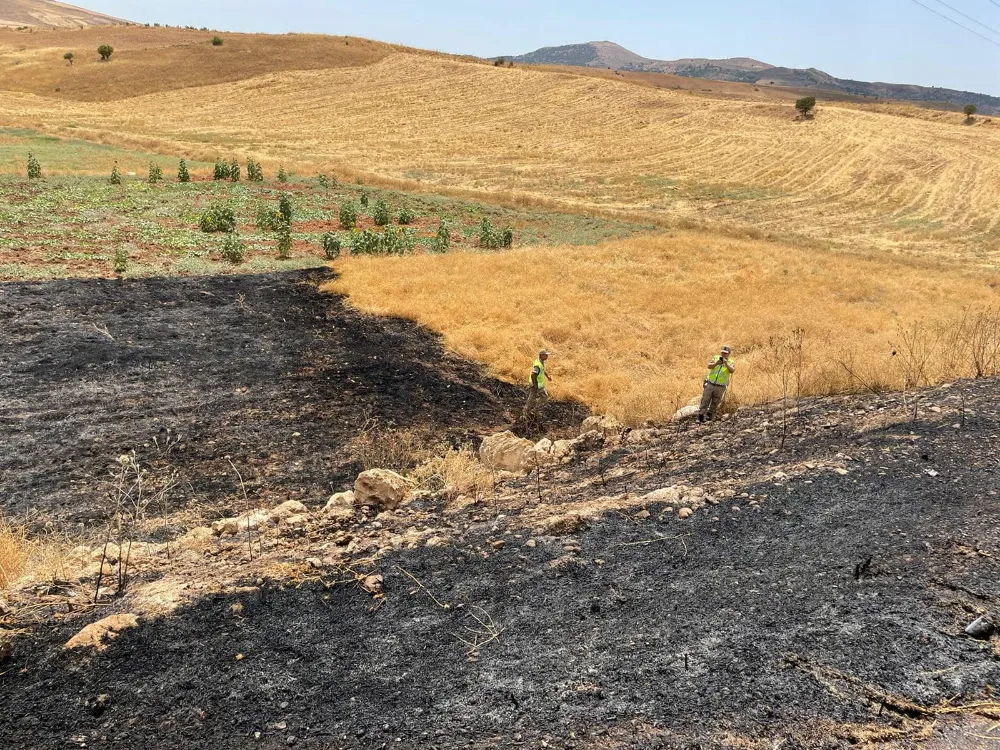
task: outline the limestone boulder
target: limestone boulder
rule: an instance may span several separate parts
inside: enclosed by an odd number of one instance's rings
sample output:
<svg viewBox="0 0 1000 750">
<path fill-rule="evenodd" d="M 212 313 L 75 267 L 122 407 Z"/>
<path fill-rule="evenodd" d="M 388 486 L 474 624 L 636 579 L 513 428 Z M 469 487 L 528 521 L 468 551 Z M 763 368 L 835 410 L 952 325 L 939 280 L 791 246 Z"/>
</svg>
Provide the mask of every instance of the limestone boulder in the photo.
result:
<svg viewBox="0 0 1000 750">
<path fill-rule="evenodd" d="M 296 500 L 289 500 L 274 508 L 270 513 L 271 518 L 278 523 L 289 517 L 297 515 L 308 514 L 308 508 L 302 503 Z"/>
<path fill-rule="evenodd" d="M 355 508 L 356 500 L 354 491 L 348 491 L 346 492 L 336 493 L 330 497 L 323 510 L 323 515 L 327 518 L 335 522 L 340 523 L 349 522 L 355 518 Z"/>
<path fill-rule="evenodd" d="M 520 438 L 508 431 L 489 436 L 484 439 L 480 447 L 479 455 L 483 464 L 496 470 L 520 473 L 535 467 L 535 458 L 539 455 L 536 451 L 536 444 L 526 439 Z"/>
<path fill-rule="evenodd" d="M 602 434 L 606 438 L 620 435 L 624 429 L 624 425 L 616 419 L 612 417 L 604 415 L 599 415 L 586 418 L 582 425 L 581 434 L 585 434 L 592 431 L 596 431 Z"/>
<path fill-rule="evenodd" d="M 690 405 L 682 408 L 675 412 L 671 421 L 678 422 L 696 418 L 700 410 L 698 405 Z"/>
<path fill-rule="evenodd" d="M 411 483 L 405 478 L 395 472 L 385 469 L 373 469 L 361 473 L 357 478 L 354 486 L 355 504 L 359 506 L 372 506 L 380 511 L 396 509 L 403 504 L 407 494 L 411 489 Z"/>
</svg>

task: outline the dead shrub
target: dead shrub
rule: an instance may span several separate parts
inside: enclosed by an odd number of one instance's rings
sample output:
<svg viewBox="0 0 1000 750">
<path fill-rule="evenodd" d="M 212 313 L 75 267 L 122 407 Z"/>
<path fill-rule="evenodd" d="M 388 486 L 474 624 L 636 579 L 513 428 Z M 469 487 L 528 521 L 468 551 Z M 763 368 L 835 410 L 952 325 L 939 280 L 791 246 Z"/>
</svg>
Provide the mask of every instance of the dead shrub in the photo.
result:
<svg viewBox="0 0 1000 750">
<path fill-rule="evenodd" d="M 494 496 L 495 484 L 495 474 L 481 463 L 469 448 L 450 449 L 444 454 L 430 458 L 418 466 L 412 473 L 412 477 L 417 481 L 419 488 L 444 493 L 450 500 L 462 495 L 472 496 L 477 500 Z"/>
<path fill-rule="evenodd" d="M 29 558 L 29 545 L 24 527 L 0 515 L 0 590 L 7 589 L 21 576 L 25 569 Z"/>
<path fill-rule="evenodd" d="M 349 453 L 367 470 L 379 468 L 391 470 L 403 474 L 408 473 L 440 451 L 439 446 L 428 432 L 414 429 L 397 429 L 389 425 L 384 425 L 376 418 L 368 418 L 359 433 L 348 446 Z"/>
</svg>

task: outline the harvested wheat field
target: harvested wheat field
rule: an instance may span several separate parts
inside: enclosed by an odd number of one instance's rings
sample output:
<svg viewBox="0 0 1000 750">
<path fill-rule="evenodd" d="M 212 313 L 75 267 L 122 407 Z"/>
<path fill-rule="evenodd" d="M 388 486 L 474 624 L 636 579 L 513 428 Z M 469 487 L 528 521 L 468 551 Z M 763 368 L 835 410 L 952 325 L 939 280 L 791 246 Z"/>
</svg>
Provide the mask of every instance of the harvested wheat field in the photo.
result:
<svg viewBox="0 0 1000 750">
<path fill-rule="evenodd" d="M 667 417 L 699 391 L 704 362 L 724 341 L 736 346 L 739 371 L 730 398 L 744 403 L 779 398 L 784 393 L 820 394 L 857 389 L 904 389 L 975 372 L 973 323 L 996 327 L 997 274 L 973 271 L 961 272 L 918 261 L 867 258 L 682 231 L 662 237 L 620 240 L 595 247 L 525 248 L 502 254 L 460 253 L 403 258 L 349 258 L 337 263 L 338 278 L 325 288 L 349 294 L 354 305 L 374 314 L 408 317 L 444 334 L 447 345 L 463 355 L 487 363 L 500 376 L 518 382 L 524 379 L 536 350 L 543 346 L 552 350 L 553 394 L 580 397 L 592 407 L 634 423 Z M 990 375 L 1000 363 L 991 348 Z"/>
<path fill-rule="evenodd" d="M 36 126 L 85 138 L 211 160 L 220 154 L 253 153 L 265 161 L 447 192 L 473 193 L 505 201 L 556 203 L 582 211 L 642 214 L 664 223 L 726 224 L 775 236 L 806 237 L 843 248 L 927 254 L 985 264 L 995 258 L 1000 210 L 1000 129 L 981 118 L 969 127 L 958 114 L 929 118 L 913 108 L 823 104 L 814 120 L 796 121 L 789 105 L 779 102 L 724 99 L 585 75 L 520 68 L 510 69 L 347 39 L 234 37 L 229 45 L 213 49 L 205 33 L 172 31 L 183 44 L 170 52 L 123 49 L 121 57 L 73 71 L 58 59 L 59 32 L 48 32 L 54 46 L 4 51 L 8 72 L 3 87 L 11 91 L 0 124 Z M 231 57 L 239 44 L 249 52 L 237 61 Z M 81 99 L 104 98 L 115 93 L 99 107 Z M 173 67 L 175 54 L 187 62 Z"/>
</svg>

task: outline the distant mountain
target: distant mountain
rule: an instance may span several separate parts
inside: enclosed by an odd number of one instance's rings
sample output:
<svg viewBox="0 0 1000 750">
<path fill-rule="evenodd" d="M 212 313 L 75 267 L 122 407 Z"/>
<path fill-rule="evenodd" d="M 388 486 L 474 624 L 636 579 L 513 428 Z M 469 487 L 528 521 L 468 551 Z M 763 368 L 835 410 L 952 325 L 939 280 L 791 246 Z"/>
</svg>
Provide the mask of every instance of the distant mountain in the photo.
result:
<svg viewBox="0 0 1000 750">
<path fill-rule="evenodd" d="M 826 90 L 873 98 L 927 102 L 961 107 L 967 104 L 975 104 L 984 114 L 1000 114 L 1000 97 L 958 90 L 903 84 L 858 81 L 837 78 L 815 68 L 797 69 L 776 66 L 749 58 L 656 60 L 643 57 L 613 42 L 601 41 L 555 47 L 547 47 L 528 54 L 508 58 L 519 64 L 552 64 L 628 71 L 665 73 L 687 77 L 804 89 Z"/>
<path fill-rule="evenodd" d="M 124 24 L 128 22 L 116 18 L 52 0 L 0 0 L 0 28 L 18 28 L 22 27 L 41 28 L 80 28 Z"/>
</svg>

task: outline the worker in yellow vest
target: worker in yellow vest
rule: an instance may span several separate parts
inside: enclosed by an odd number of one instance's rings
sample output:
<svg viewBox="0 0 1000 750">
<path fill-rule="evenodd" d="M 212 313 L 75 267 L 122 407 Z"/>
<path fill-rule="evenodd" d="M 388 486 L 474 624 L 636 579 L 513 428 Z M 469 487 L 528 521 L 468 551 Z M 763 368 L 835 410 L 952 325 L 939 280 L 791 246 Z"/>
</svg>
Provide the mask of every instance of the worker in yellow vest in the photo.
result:
<svg viewBox="0 0 1000 750">
<path fill-rule="evenodd" d="M 543 349 L 539 353 L 532 367 L 529 380 L 529 393 L 524 412 L 525 417 L 534 416 L 537 412 L 540 403 L 549 399 L 546 386 L 551 377 L 546 374 L 545 364 L 549 356 L 548 351 Z"/>
<path fill-rule="evenodd" d="M 732 375 L 736 370 L 731 358 L 731 347 L 723 346 L 719 355 L 712 357 L 708 363 L 709 372 L 705 380 L 703 394 L 698 415 L 698 421 L 702 423 L 713 419 L 716 411 L 722 403 Z"/>
</svg>

